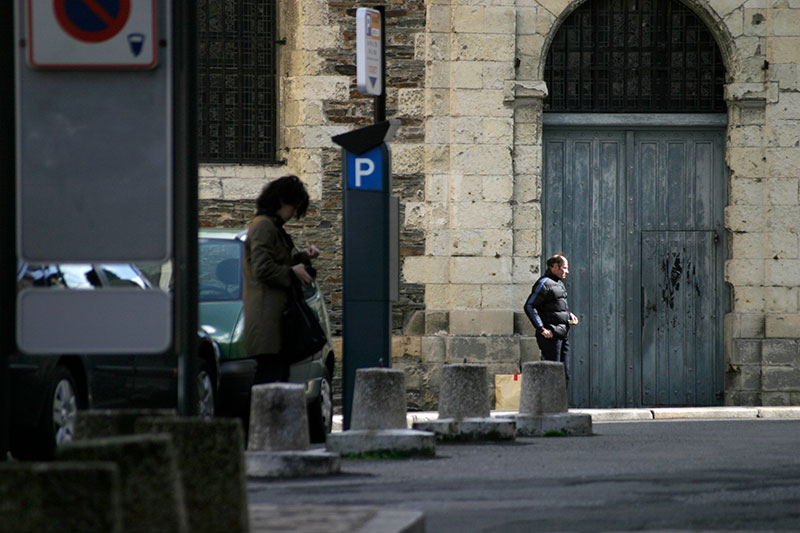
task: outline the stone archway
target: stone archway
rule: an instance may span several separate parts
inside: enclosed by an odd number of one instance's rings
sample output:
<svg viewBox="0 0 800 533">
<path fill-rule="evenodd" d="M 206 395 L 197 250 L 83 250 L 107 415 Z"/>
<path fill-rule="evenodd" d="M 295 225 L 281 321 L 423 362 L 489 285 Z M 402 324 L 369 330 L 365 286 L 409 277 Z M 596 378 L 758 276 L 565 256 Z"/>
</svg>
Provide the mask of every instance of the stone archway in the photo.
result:
<svg viewBox="0 0 800 533">
<path fill-rule="evenodd" d="M 608 307 L 595 316 L 591 326 L 594 333 L 588 338 L 578 339 L 578 347 L 586 352 L 582 355 L 577 355 L 573 367 L 584 373 L 578 379 L 587 390 L 582 392 L 572 391 L 572 404 L 584 406 L 615 406 L 653 404 L 710 404 L 722 402 L 722 315 L 727 309 L 725 295 L 720 297 L 723 302 L 715 316 L 714 327 L 719 330 L 719 335 L 714 335 L 711 343 L 701 349 L 712 353 L 707 359 L 699 363 L 684 361 L 685 352 L 695 351 L 695 347 L 681 351 L 676 371 L 676 364 L 668 362 L 669 348 L 659 347 L 642 361 L 640 353 L 648 351 L 650 342 L 631 342 L 628 338 L 632 330 L 636 329 L 638 318 L 647 315 L 642 311 L 647 306 L 639 301 L 639 292 L 645 284 L 639 276 L 635 283 L 626 283 L 625 279 L 618 274 L 621 268 L 642 254 L 642 250 L 650 250 L 646 244 L 651 242 L 649 239 L 642 241 L 641 228 L 636 228 L 637 234 L 633 237 L 627 237 L 630 242 L 623 248 L 631 248 L 625 254 L 610 262 L 604 260 L 605 266 L 597 266 L 598 258 L 586 257 L 587 262 L 594 263 L 592 267 L 586 270 L 587 276 L 595 279 L 601 279 L 610 284 L 622 284 L 624 295 L 618 299 L 618 304 Z M 600 130 L 588 131 L 584 128 L 580 134 L 581 128 L 572 128 L 572 135 L 567 131 L 560 131 L 567 137 L 562 136 L 556 141 L 566 144 L 577 141 L 579 145 L 583 145 L 595 150 L 594 157 L 598 157 L 597 152 L 598 146 L 614 146 L 613 151 L 615 155 L 614 159 L 619 168 L 612 170 L 613 177 L 612 181 L 618 181 L 618 188 L 614 188 L 616 197 L 610 203 L 607 195 L 591 199 L 591 192 L 585 201 L 595 202 L 603 201 L 606 209 L 626 209 L 626 187 L 633 187 L 633 182 L 625 176 L 625 168 L 632 165 L 637 156 L 633 155 L 638 145 L 637 134 L 643 139 L 648 137 L 630 130 L 631 122 L 623 118 L 621 123 L 617 123 L 617 133 L 611 133 L 611 137 L 622 135 L 617 141 L 604 136 L 609 124 L 595 121 L 595 126 L 601 126 Z M 727 254 L 724 244 L 726 235 L 722 212 L 722 208 L 728 200 L 724 191 L 727 187 L 727 176 L 722 176 L 724 169 L 724 116 L 718 117 L 715 123 L 722 124 L 722 129 L 717 129 L 716 139 L 696 139 L 703 146 L 714 146 L 714 158 L 712 175 L 707 178 L 712 180 L 718 195 L 715 199 L 706 199 L 714 206 L 714 219 L 709 228 L 702 228 L 711 232 L 710 242 L 719 241 L 721 235 L 723 247 L 712 254 L 714 267 L 705 272 L 705 277 L 713 281 L 713 285 L 719 287 L 721 293 L 725 292 L 722 266 Z M 541 218 L 541 224 L 544 242 L 543 256 L 555 251 L 554 245 L 560 251 L 566 251 L 559 231 L 554 233 L 553 225 L 571 224 L 566 218 L 555 221 L 552 217 L 564 217 L 566 213 L 545 211 Z M 648 365 L 664 367 L 662 374 L 669 375 L 670 369 L 673 375 L 677 372 L 681 372 L 687 376 L 683 381 L 695 380 L 694 376 L 697 369 L 702 369 L 706 374 L 700 381 L 708 385 L 702 387 L 688 386 L 684 383 L 670 391 L 670 383 L 677 383 L 676 379 L 656 377 L 649 381 L 642 379 Z M 583 11 L 576 5 L 570 5 L 570 9 L 560 14 L 544 41 L 549 48 L 563 23 L 574 13 Z M 547 99 L 545 91 L 549 88 L 540 84 L 530 84 L 516 83 L 515 88 L 519 97 L 526 89 L 532 93 L 531 89 L 538 89 L 541 94 L 529 94 L 535 98 Z M 626 221 L 623 213 L 623 220 L 617 226 L 617 232 L 610 235 L 611 241 L 602 245 L 606 247 L 615 239 L 624 238 L 633 227 L 625 229 Z M 547 181 L 548 169 L 542 169 L 545 192 L 539 199 L 539 205 L 547 204 L 548 196 L 552 204 L 554 193 L 547 194 Z M 589 187 L 597 187 L 597 175 L 593 179 L 592 166 L 603 165 L 600 161 L 595 159 L 589 154 L 587 179 L 594 180 L 595 186 L 589 183 Z M 542 105 L 540 101 L 533 101 L 531 107 L 534 111 L 534 123 L 538 132 L 540 124 Z M 622 353 L 614 353 L 603 358 L 598 355 L 602 351 L 597 349 L 597 345 L 608 345 L 617 347 L 611 351 L 617 350 Z M 609 320 L 603 318 L 603 312 L 626 317 L 617 321 L 617 326 L 608 327 Z M 519 120 L 515 125 L 518 131 L 526 127 L 526 113 L 517 113 Z M 582 286 L 582 292 L 593 294 L 597 298 L 604 299 L 603 295 L 597 294 L 596 288 L 590 285 Z M 651 143 L 647 146 L 657 146 L 660 141 L 665 146 L 674 146 L 677 139 L 665 139 Z M 580 191 L 572 190 L 577 195 L 564 204 L 564 211 L 578 203 L 577 196 Z M 680 123 L 662 119 L 661 126 L 673 128 Z M 540 76 L 544 71 L 545 62 L 543 53 L 537 69 Z M 586 231 L 587 240 L 583 243 L 591 248 L 592 240 L 591 231 Z M 673 237 L 677 238 L 683 235 L 679 241 L 684 243 L 678 246 L 686 246 L 683 238 L 690 234 L 672 233 Z M 574 153 L 567 154 L 562 151 L 562 156 L 578 160 Z M 702 229 L 690 222 L 686 229 L 696 230 Z M 686 146 L 693 155 L 696 149 L 696 145 Z M 566 199 L 569 192 L 560 190 L 561 198 Z M 522 170 L 515 168 L 515 176 L 518 180 Z M 656 393 L 650 390 L 651 386 L 663 389 Z M 695 240 L 691 240 L 695 249 L 699 246 Z M 702 120 L 693 122 L 690 119 L 689 123 L 703 124 Z M 597 350 L 598 354 L 592 354 L 592 345 Z M 680 165 L 689 165 L 689 160 L 683 161 Z M 721 103 L 718 108 L 724 110 L 725 104 Z M 515 220 L 515 226 L 525 222 Z M 719 99 L 721 102 L 721 81 L 719 91 Z M 652 332 L 661 331 L 657 325 Z M 624 4 L 632 2 L 615 2 L 615 4 Z M 573 237 L 582 234 L 579 230 Z M 607 278 L 599 275 L 604 272 L 604 276 L 612 276 Z M 619 126 L 627 124 L 620 131 Z M 678 4 L 678 8 L 682 8 L 684 4 Z M 573 135 L 572 142 L 567 138 Z M 570 171 L 577 171 L 573 166 Z M 717 296 L 711 298 L 716 302 Z M 628 128 L 627 137 L 624 131 Z M 596 309 L 602 307 L 595 304 Z M 646 321 L 642 317 L 642 325 Z M 691 367 L 688 371 L 683 367 Z M 637 241 L 634 246 L 632 239 Z M 620 120 L 618 115 L 614 120 Z M 546 159 L 548 155 L 541 155 Z M 575 262 L 572 269 L 575 271 Z M 577 220 L 575 226 L 580 224 Z M 626 149 L 630 152 L 627 156 Z"/>
</svg>

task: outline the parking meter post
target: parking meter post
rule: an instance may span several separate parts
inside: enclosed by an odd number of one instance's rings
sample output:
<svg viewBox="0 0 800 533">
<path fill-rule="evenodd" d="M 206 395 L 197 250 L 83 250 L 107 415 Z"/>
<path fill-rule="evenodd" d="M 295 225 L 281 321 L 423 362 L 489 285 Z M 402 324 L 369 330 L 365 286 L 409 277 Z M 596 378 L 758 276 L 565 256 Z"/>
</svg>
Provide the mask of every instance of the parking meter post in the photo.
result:
<svg viewBox="0 0 800 533">
<path fill-rule="evenodd" d="M 10 445 L 9 438 L 10 410 L 8 394 L 9 386 L 9 355 L 15 350 L 15 302 L 16 298 L 15 209 L 15 129 L 9 126 L 15 123 L 15 79 L 13 74 L 0 77 L 0 123 L 8 126 L 0 129 L 0 191 L 0 236 L 0 327 L 2 331 L 0 335 L 0 462 L 5 462 Z M 0 37 L 0 64 L 5 72 L 14 73 L 14 31 L 6 31 Z M 1 2 L 0 7 L 0 20 L 14 21 L 14 2 Z"/>
<path fill-rule="evenodd" d="M 178 359 L 178 412 L 184 416 L 196 415 L 198 411 L 198 390 L 196 380 L 198 369 L 197 352 L 198 307 L 197 190 L 196 109 L 195 99 L 196 93 L 196 10 L 193 2 L 172 2 L 173 37 L 173 44 L 174 74 L 173 113 L 174 172 L 173 213 L 175 283 L 174 288 L 173 348 Z"/>
<path fill-rule="evenodd" d="M 392 240 L 390 236 L 392 228 L 390 203 L 391 189 L 391 156 L 388 144 L 400 123 L 393 119 L 333 137 L 333 141 L 342 147 L 343 183 L 343 428 L 348 430 L 350 425 L 356 369 L 391 365 L 391 304 L 392 289 L 390 261 L 397 255 L 391 253 Z"/>
</svg>

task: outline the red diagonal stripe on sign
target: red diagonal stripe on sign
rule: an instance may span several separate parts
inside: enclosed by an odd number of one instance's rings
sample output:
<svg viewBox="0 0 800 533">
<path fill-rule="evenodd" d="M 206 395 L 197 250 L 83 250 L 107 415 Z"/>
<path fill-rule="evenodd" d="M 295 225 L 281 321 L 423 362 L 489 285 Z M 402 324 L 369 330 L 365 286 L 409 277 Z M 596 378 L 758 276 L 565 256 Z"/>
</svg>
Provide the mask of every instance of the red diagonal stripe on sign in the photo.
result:
<svg viewBox="0 0 800 533">
<path fill-rule="evenodd" d="M 94 14 L 109 26 L 113 25 L 115 21 L 113 17 L 99 4 L 94 0 L 81 0 Z"/>
</svg>

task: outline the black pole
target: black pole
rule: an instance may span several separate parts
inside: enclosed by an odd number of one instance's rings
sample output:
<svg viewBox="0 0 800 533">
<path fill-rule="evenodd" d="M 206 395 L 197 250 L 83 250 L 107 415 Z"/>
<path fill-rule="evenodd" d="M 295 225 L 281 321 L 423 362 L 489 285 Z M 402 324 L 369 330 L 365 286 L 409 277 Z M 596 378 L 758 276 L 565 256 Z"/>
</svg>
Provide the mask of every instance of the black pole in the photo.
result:
<svg viewBox="0 0 800 533">
<path fill-rule="evenodd" d="M 172 48 L 174 93 L 173 103 L 174 191 L 173 204 L 174 224 L 174 257 L 173 264 L 174 286 L 173 348 L 178 358 L 179 379 L 178 398 L 178 413 L 184 417 L 198 414 L 198 391 L 196 382 L 198 341 L 197 334 L 198 314 L 197 277 L 198 273 L 197 230 L 198 223 L 197 196 L 196 103 L 196 3 L 178 0 L 172 0 L 173 42 L 166 45 Z"/>
<path fill-rule="evenodd" d="M 374 123 L 376 124 L 386 120 L 386 48 L 385 50 L 386 39 L 385 6 L 376 6 L 373 8 L 380 12 L 381 22 L 381 94 L 373 97 L 374 117 Z"/>
<path fill-rule="evenodd" d="M 10 444 L 9 439 L 10 408 L 8 395 L 9 383 L 9 356 L 15 349 L 16 302 L 15 203 L 16 170 L 15 155 L 15 98 L 14 29 L 15 23 L 13 1 L 0 2 L 0 20 L 10 21 L 0 39 L 0 63 L 7 74 L 0 77 L 0 122 L 3 126 L 0 130 L 0 381 L 0 462 L 5 461 Z"/>
</svg>

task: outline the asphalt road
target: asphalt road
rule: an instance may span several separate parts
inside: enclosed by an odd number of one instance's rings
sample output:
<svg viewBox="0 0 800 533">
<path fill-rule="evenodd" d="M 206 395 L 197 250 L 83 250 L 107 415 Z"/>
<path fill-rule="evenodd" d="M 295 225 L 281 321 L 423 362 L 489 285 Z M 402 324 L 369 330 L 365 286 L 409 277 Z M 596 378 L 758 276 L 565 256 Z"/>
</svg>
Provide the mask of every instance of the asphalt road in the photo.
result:
<svg viewBox="0 0 800 533">
<path fill-rule="evenodd" d="M 250 502 L 285 505 L 365 505 L 391 509 L 424 511 L 427 532 L 632 531 L 636 530 L 685 531 L 800 531 L 800 421 L 743 420 L 739 421 L 659 421 L 595 424 L 593 437 L 522 439 L 506 444 L 438 445 L 435 458 L 407 460 L 344 460 L 340 476 L 248 483 Z"/>
</svg>

